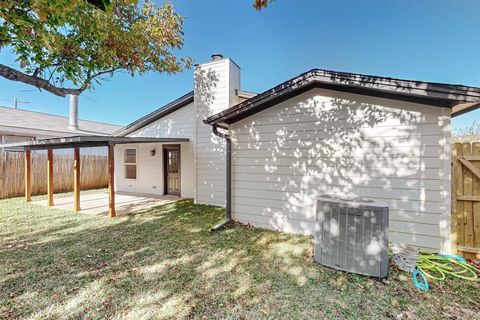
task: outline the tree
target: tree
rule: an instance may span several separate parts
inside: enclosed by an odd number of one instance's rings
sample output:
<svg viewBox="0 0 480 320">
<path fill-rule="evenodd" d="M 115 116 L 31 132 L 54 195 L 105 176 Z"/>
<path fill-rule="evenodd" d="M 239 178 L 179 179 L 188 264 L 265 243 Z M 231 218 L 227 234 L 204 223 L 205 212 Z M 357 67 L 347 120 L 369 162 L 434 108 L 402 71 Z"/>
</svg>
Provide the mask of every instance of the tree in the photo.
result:
<svg viewBox="0 0 480 320">
<path fill-rule="evenodd" d="M 457 129 L 457 130 L 453 132 L 452 137 L 453 141 L 456 142 L 476 142 L 480 141 L 480 123 L 475 120 L 472 124 L 462 129 Z"/>
<path fill-rule="evenodd" d="M 10 49 L 16 57 L 19 66 L 15 68 L 0 63 L 0 76 L 13 81 L 19 81 L 60 96 L 71 94 L 78 95 L 90 88 L 105 75 L 111 75 L 120 70 L 126 70 L 132 75 L 153 71 L 171 73 L 177 73 L 191 66 L 191 59 L 187 58 L 180 59 L 176 56 L 183 45 L 183 35 L 182 30 L 184 18 L 175 12 L 171 3 L 166 2 L 159 7 L 147 0 L 139 7 L 136 0 L 0 0 L 0 50 Z M 252 6 L 259 11 L 275 0 L 253 0 Z"/>
<path fill-rule="evenodd" d="M 253 4 L 251 5 L 257 10 L 261 10 L 262 8 L 266 8 L 269 4 L 275 1 L 276 0 L 254 0 Z"/>
<path fill-rule="evenodd" d="M 191 66 L 191 58 L 177 58 L 178 51 L 183 47 L 183 35 L 182 30 L 184 18 L 176 13 L 171 3 L 166 2 L 159 6 L 147 0 L 139 7 L 134 0 L 114 0 L 113 5 L 107 0 L 0 0 L 0 50 L 11 49 L 19 64 L 16 69 L 0 63 L 0 76 L 10 80 L 23 82 L 62 97 L 68 94 L 79 94 L 97 84 L 102 77 L 123 69 L 133 75 L 153 71 L 169 73 L 177 73 Z"/>
</svg>

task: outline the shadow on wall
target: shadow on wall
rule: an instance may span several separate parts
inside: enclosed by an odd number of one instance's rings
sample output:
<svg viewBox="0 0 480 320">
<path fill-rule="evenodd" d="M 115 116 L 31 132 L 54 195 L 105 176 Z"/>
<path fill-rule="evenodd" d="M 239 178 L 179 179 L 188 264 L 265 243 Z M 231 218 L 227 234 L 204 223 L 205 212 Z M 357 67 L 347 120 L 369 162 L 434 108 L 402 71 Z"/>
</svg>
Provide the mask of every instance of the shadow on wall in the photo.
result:
<svg viewBox="0 0 480 320">
<path fill-rule="evenodd" d="M 207 70 L 199 68 L 196 68 L 194 77 L 195 95 L 195 100 L 198 108 L 197 112 L 197 116 L 201 122 L 213 114 L 211 107 L 215 101 L 215 93 L 219 81 L 219 77 L 214 70 L 209 69 Z"/>
<path fill-rule="evenodd" d="M 135 132 L 130 136 L 135 137 L 154 137 L 158 138 L 167 137 L 174 137 L 187 138 L 193 136 L 192 113 L 192 107 L 184 107 L 169 115 L 165 116 L 149 125 Z"/>
<path fill-rule="evenodd" d="M 396 234 L 395 239 L 412 243 L 427 235 L 432 246 L 438 246 L 433 237 L 439 237 L 441 228 L 447 227 L 447 222 L 443 219 L 445 190 L 443 184 L 444 172 L 442 154 L 446 143 L 442 130 L 448 118 L 444 118 L 438 108 L 391 101 L 385 106 L 387 100 L 355 96 L 326 90 L 316 90 L 280 104 L 234 125 L 234 211 L 247 219 L 257 219 L 257 223 L 283 230 L 313 234 L 315 199 L 322 194 L 333 194 L 350 197 L 368 197 L 390 205 L 391 228 Z"/>
<path fill-rule="evenodd" d="M 188 133 L 187 128 L 189 128 L 179 123 L 178 119 L 172 120 L 174 119 L 162 119 L 151 125 L 135 133 L 132 137 L 155 137 L 159 138 L 164 137 L 186 137 Z"/>
<path fill-rule="evenodd" d="M 228 82 L 223 74 L 213 69 L 204 69 L 199 67 L 195 71 L 195 101 L 197 109 L 197 149 L 196 153 L 197 161 L 197 183 L 198 185 L 197 198 L 198 203 L 206 203 L 220 205 L 225 205 L 225 140 L 213 134 L 211 126 L 203 123 L 206 118 L 228 107 Z"/>
</svg>

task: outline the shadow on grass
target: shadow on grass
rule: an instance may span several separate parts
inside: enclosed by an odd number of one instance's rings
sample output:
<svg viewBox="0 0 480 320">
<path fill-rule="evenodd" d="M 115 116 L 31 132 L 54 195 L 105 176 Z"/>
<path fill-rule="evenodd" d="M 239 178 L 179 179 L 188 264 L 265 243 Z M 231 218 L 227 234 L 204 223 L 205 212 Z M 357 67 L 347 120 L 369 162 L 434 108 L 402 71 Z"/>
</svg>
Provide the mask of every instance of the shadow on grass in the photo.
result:
<svg viewBox="0 0 480 320">
<path fill-rule="evenodd" d="M 315 265 L 311 258 L 312 242 L 310 237 L 296 236 L 247 227 L 230 228 L 216 235 L 210 235 L 209 229 L 223 218 L 223 209 L 184 201 L 148 209 L 117 219 L 108 219 L 24 204 L 18 199 L 0 202 L 0 256 L 2 263 L 0 271 L 0 318 L 185 318 L 192 317 L 231 318 L 349 317 L 353 318 L 388 317 L 413 309 L 417 316 L 442 314 L 442 307 L 432 311 L 432 305 L 449 302 L 455 310 L 457 301 L 465 300 L 478 289 L 478 285 L 445 284 L 438 287 L 442 295 L 420 296 L 408 282 L 392 281 L 388 284 L 353 275 L 348 275 Z M 475 301 L 464 304 L 475 309 Z M 454 299 L 447 295 L 456 292 Z"/>
</svg>

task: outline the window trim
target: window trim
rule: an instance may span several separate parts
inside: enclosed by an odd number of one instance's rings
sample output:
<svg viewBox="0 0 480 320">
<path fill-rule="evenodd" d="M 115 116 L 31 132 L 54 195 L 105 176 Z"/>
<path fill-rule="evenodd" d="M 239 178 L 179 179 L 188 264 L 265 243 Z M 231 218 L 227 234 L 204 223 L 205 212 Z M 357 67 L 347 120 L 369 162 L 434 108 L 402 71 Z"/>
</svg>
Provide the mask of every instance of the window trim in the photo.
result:
<svg viewBox="0 0 480 320">
<path fill-rule="evenodd" d="M 137 181 L 138 179 L 138 148 L 136 147 L 127 147 L 123 149 L 123 176 L 125 180 L 133 181 Z M 128 150 L 135 150 L 135 163 L 127 162 L 126 161 L 126 151 Z M 134 165 L 135 167 L 135 178 L 127 178 L 126 167 L 128 165 Z"/>
</svg>

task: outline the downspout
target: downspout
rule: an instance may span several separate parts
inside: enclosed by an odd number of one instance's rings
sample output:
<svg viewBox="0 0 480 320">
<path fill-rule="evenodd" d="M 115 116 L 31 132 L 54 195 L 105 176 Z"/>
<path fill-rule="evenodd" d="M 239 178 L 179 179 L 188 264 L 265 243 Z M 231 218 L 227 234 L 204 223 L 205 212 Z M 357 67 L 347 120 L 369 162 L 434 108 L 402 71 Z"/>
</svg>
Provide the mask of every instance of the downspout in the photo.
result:
<svg viewBox="0 0 480 320">
<path fill-rule="evenodd" d="M 211 230 L 211 232 L 214 233 L 219 231 L 229 224 L 232 220 L 231 211 L 231 140 L 230 135 L 219 132 L 216 124 L 212 124 L 212 132 L 217 136 L 221 138 L 225 139 L 226 143 L 226 220 L 223 222 L 215 226 Z"/>
</svg>

